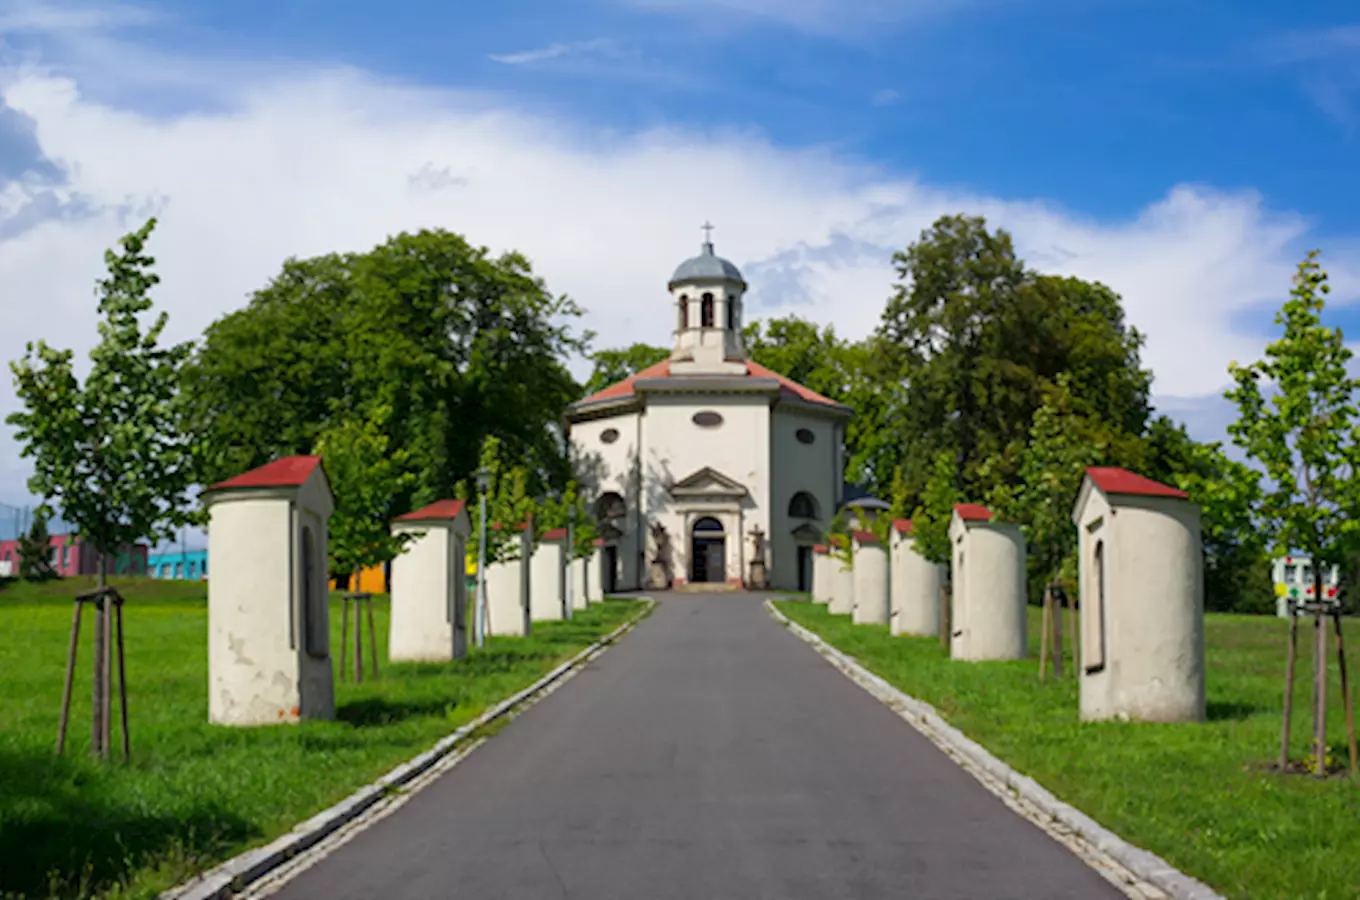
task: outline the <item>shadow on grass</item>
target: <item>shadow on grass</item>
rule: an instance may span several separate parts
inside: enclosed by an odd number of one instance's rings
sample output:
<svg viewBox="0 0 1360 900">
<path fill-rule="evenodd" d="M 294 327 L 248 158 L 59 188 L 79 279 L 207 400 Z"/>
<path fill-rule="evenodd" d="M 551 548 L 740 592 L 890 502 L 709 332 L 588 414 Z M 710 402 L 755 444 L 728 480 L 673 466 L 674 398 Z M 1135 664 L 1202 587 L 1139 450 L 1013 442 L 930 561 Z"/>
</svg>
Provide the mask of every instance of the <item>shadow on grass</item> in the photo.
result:
<svg viewBox="0 0 1360 900">
<path fill-rule="evenodd" d="M 1259 706 L 1240 702 L 1211 701 L 1206 702 L 1206 717 L 1208 721 L 1239 721 L 1247 719 L 1256 714 L 1269 711 Z"/>
<path fill-rule="evenodd" d="M 161 865 L 186 877 L 196 873 L 201 859 L 214 859 L 221 849 L 258 836 L 258 828 L 216 804 L 190 801 L 149 809 L 135 792 L 121 791 L 116 764 L 105 767 L 88 761 L 59 758 L 45 752 L 0 749 L 0 872 L 0 896 L 39 897 L 88 897 L 126 882 L 139 868 Z"/>
<path fill-rule="evenodd" d="M 336 719 L 357 727 L 383 726 L 415 717 L 450 715 L 457 706 L 457 699 L 444 698 L 421 700 L 397 700 L 375 697 L 349 701 L 336 709 Z"/>
</svg>

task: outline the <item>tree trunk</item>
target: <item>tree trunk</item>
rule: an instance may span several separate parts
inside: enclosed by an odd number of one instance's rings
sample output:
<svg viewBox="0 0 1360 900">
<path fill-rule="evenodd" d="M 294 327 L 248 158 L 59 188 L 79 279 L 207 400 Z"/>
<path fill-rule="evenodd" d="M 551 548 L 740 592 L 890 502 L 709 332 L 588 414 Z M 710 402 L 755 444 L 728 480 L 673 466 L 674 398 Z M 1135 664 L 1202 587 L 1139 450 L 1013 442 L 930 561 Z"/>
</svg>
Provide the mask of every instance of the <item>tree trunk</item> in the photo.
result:
<svg viewBox="0 0 1360 900">
<path fill-rule="evenodd" d="M 1049 640 L 1052 622 L 1052 594 L 1051 585 L 1046 585 L 1042 601 L 1042 617 L 1039 680 L 1045 681 L 1049 651 Z"/>
<path fill-rule="evenodd" d="M 1294 683 L 1297 655 L 1298 616 L 1291 601 L 1288 606 L 1290 622 L 1282 721 L 1282 733 L 1279 763 L 1279 767 L 1283 772 L 1288 764 Z"/>
<path fill-rule="evenodd" d="M 1353 778 L 1360 773 L 1360 754 L 1357 750 L 1357 740 L 1354 719 L 1354 711 L 1345 659 L 1340 610 L 1338 605 L 1332 615 L 1337 639 L 1339 667 L 1346 721 L 1350 769 Z"/>
<path fill-rule="evenodd" d="M 1079 679 L 1080 673 L 1080 634 L 1078 627 L 1076 601 L 1073 597 L 1067 596 L 1064 591 L 1064 601 L 1067 608 L 1073 648 L 1072 669 L 1075 677 Z"/>
<path fill-rule="evenodd" d="M 104 757 L 108 750 L 105 744 L 106 725 L 105 720 L 108 661 L 109 651 L 106 626 L 108 618 L 108 610 L 103 597 L 97 594 L 94 604 L 93 652 L 92 707 L 91 756 Z M 98 554 L 98 587 L 102 590 L 107 585 L 106 568 L 106 557 L 102 545 L 95 547 Z"/>
<path fill-rule="evenodd" d="M 1054 595 L 1052 616 L 1053 628 L 1054 666 L 1054 675 L 1056 679 L 1061 679 L 1063 675 L 1063 644 L 1062 611 L 1057 598 L 1066 595 L 1061 589 L 1055 572 L 1053 584 L 1050 588 L 1050 593 Z"/>
<path fill-rule="evenodd" d="M 942 580 L 939 592 L 939 633 L 941 645 L 948 654 L 950 645 L 950 610 L 949 599 L 952 588 L 952 582 Z"/>
<path fill-rule="evenodd" d="M 1315 773 L 1319 778 L 1326 774 L 1325 760 L 1326 754 L 1326 679 L 1327 675 L 1326 652 L 1326 631 L 1319 605 L 1315 618 L 1314 673 L 1314 735 Z"/>
</svg>

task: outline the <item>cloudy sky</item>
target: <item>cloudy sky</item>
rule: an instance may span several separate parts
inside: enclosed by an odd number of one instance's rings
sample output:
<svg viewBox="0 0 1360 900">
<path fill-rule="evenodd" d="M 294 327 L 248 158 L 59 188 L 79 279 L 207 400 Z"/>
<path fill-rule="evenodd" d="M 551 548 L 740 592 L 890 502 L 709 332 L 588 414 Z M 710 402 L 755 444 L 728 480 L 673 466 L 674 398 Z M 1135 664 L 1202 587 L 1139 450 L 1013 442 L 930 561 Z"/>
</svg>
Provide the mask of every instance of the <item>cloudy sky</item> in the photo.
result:
<svg viewBox="0 0 1360 900">
<path fill-rule="evenodd" d="M 553 289 L 578 299 L 601 346 L 667 339 L 666 276 L 701 240 L 699 225 L 711 218 L 719 251 L 747 273 L 755 315 L 801 314 L 858 337 L 872 329 L 892 286 L 891 257 L 941 213 L 975 212 L 1012 231 L 1023 256 L 1037 268 L 1104 281 L 1124 296 L 1130 321 L 1147 334 L 1157 402 L 1203 438 L 1219 438 L 1231 412 L 1220 399 L 1229 361 L 1257 359 L 1298 259 L 1317 246 L 1334 281 L 1330 318 L 1360 335 L 1360 15 L 1351 2 L 1224 0 L 502 0 L 497 4 L 296 0 L 65 3 L 0 0 L 0 360 L 13 360 L 37 337 L 84 353 L 95 339 L 93 286 L 106 248 L 153 213 L 161 219 L 151 247 L 163 279 L 156 301 L 171 313 L 171 339 L 191 338 L 269 279 L 286 257 L 365 249 L 398 231 L 442 225 L 494 250 L 523 250 Z M 24 502 L 27 471 L 8 426 L 0 426 L 0 503 Z M 17 406 L 8 376 L 0 380 L 0 417 Z"/>
</svg>

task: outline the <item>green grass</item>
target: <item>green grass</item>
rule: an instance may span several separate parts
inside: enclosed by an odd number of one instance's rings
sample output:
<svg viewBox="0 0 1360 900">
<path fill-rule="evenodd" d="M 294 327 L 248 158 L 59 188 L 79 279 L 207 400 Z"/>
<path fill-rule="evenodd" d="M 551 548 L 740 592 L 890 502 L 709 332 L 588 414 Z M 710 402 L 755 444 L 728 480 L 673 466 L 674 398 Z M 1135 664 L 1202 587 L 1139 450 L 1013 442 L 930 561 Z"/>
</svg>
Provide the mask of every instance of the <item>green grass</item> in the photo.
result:
<svg viewBox="0 0 1360 900">
<path fill-rule="evenodd" d="M 147 897 L 252 845 L 265 843 L 419 752 L 497 702 L 517 692 L 639 611 L 638 601 L 610 601 L 578 614 L 569 622 L 536 624 L 531 638 L 490 638 L 485 650 L 450 664 L 387 664 L 388 598 L 376 596 L 374 606 L 380 652 L 380 679 L 359 685 L 337 682 L 337 721 L 245 730 L 207 725 L 206 584 L 135 579 L 113 579 L 124 593 L 132 762 L 99 763 L 89 757 L 92 614 L 85 614 L 66 756 L 57 758 L 54 750 L 73 595 L 90 587 L 86 578 L 38 585 L 12 582 L 0 589 L 0 897 L 64 896 Z M 333 646 L 339 648 L 339 602 L 332 602 Z"/>
<path fill-rule="evenodd" d="M 848 616 L 831 616 L 822 605 L 783 600 L 777 608 L 904 691 L 933 705 L 947 720 L 1009 764 L 1115 832 L 1233 898 L 1360 898 L 1360 786 L 1344 775 L 1321 780 L 1305 775 L 1280 775 L 1265 769 L 1278 755 L 1287 628 L 1283 619 L 1211 614 L 1206 620 L 1207 724 L 1079 723 L 1077 686 L 1069 668 L 1063 681 L 1037 681 L 1039 610 L 1030 609 L 1030 661 L 970 663 L 948 661 L 936 638 L 890 637 L 885 627 L 851 625 Z M 1292 757 L 1299 760 L 1311 752 L 1311 624 L 1301 625 Z M 1329 743 L 1338 760 L 1346 760 L 1344 717 L 1337 680 L 1334 638 L 1329 637 L 1333 673 L 1329 693 Z M 1352 642 L 1360 637 L 1350 619 Z"/>
</svg>

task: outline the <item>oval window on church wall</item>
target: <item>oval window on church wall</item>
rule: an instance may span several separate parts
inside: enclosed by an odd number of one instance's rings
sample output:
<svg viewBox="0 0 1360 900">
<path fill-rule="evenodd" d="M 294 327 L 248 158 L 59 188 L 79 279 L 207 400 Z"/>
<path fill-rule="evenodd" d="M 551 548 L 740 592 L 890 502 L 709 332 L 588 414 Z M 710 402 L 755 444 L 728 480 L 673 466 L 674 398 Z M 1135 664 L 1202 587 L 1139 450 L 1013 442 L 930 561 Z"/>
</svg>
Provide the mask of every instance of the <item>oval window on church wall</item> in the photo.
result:
<svg viewBox="0 0 1360 900">
<path fill-rule="evenodd" d="M 600 433 L 600 439 L 602 443 L 611 444 L 616 441 L 617 441 L 620 435 L 618 430 L 614 428 L 609 428 Z"/>
<path fill-rule="evenodd" d="M 810 429 L 804 428 L 800 428 L 795 433 L 796 439 L 800 442 L 806 444 L 812 444 L 815 440 L 815 435 Z"/>
<path fill-rule="evenodd" d="M 721 426 L 723 420 L 722 416 L 714 411 L 702 411 L 694 414 L 692 420 L 697 426 L 709 428 Z"/>
</svg>

